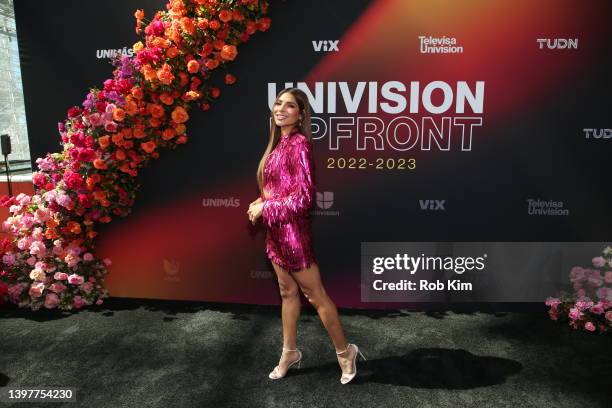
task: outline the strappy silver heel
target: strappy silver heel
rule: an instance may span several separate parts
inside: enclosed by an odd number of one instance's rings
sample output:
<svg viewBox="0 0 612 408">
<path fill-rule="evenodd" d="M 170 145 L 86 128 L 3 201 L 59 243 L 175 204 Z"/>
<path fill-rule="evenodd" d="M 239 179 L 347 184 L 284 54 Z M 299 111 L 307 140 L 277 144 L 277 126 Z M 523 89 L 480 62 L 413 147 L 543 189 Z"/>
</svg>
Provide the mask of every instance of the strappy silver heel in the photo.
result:
<svg viewBox="0 0 612 408">
<path fill-rule="evenodd" d="M 271 379 L 275 379 L 273 380 L 279 379 L 284 377 L 292 366 L 297 363 L 298 364 L 297 368 L 299 369 L 301 364 L 302 354 L 302 352 L 298 349 L 290 349 L 283 347 L 283 353 L 286 351 L 297 351 L 299 354 L 299 358 L 288 365 L 287 369 L 284 374 L 281 374 L 280 369 L 281 368 L 277 365 L 271 373 L 270 371 L 269 378 Z"/>
<path fill-rule="evenodd" d="M 339 352 L 335 352 L 338 356 L 348 351 L 351 346 L 354 346 L 356 352 L 354 356 L 352 361 L 352 365 L 353 369 L 351 374 L 347 374 L 343 373 L 340 380 L 341 384 L 346 384 L 352 380 L 355 376 L 357 372 L 356 361 L 357 355 L 360 355 L 365 362 L 366 359 L 361 352 L 356 344 L 349 343 L 346 350 Z"/>
</svg>

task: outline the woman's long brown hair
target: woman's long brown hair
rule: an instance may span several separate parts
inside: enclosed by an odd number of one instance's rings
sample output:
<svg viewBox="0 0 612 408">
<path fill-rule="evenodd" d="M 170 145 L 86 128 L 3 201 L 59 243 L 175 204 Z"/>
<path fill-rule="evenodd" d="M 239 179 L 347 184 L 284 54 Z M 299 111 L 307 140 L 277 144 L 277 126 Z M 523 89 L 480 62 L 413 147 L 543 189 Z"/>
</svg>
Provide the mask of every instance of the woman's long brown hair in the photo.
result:
<svg viewBox="0 0 612 408">
<path fill-rule="evenodd" d="M 302 117 L 301 125 L 295 124 L 299 132 L 311 140 L 311 108 L 306 94 L 301 90 L 297 88 L 286 88 L 279 92 L 273 104 L 285 93 L 288 92 L 292 94 L 296 100 Z M 263 171 L 267 158 L 278 142 L 281 134 L 281 128 L 277 126 L 273 116 L 273 107 L 270 113 L 271 128 L 270 131 L 269 142 L 259 163 L 256 175 L 260 193 L 261 195 L 263 192 L 263 186 L 264 182 L 263 177 Z"/>
</svg>

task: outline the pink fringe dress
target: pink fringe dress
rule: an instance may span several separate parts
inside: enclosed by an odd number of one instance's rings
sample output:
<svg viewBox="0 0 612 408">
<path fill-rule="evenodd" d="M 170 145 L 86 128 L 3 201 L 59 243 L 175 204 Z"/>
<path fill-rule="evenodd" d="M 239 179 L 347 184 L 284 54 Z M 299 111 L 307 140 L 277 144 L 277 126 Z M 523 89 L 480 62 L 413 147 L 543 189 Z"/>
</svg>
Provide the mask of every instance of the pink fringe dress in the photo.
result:
<svg viewBox="0 0 612 408">
<path fill-rule="evenodd" d="M 286 270 L 294 272 L 309 267 L 312 263 L 316 263 L 311 244 L 311 227 L 309 210 L 313 203 L 313 197 L 315 193 L 312 153 L 312 143 L 306 136 L 298 132 L 294 132 L 286 135 L 282 135 L 276 146 L 270 153 L 264 167 L 262 198 L 264 202 L 262 213 L 262 219 L 267 228 L 266 241 L 266 252 L 269 259 Z"/>
</svg>

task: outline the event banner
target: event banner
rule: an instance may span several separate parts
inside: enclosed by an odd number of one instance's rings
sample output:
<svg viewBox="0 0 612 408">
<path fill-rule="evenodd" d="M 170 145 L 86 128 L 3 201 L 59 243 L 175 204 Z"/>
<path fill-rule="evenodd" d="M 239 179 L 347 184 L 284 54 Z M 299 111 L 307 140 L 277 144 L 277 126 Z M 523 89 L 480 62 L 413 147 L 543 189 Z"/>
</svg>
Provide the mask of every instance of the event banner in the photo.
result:
<svg viewBox="0 0 612 408">
<path fill-rule="evenodd" d="M 140 186 L 131 215 L 101 227 L 96 253 L 113 261 L 106 283 L 112 296 L 267 304 L 280 303 L 274 271 L 264 251 L 265 225 L 251 225 L 246 209 L 258 196 L 256 170 L 269 138 L 270 110 L 278 92 L 287 87 L 299 87 L 310 97 L 316 194 L 312 209 L 313 245 L 323 281 L 339 307 L 386 308 L 421 302 L 539 302 L 569 283 L 568 273 L 575 266 L 587 266 L 612 240 L 612 190 L 609 183 L 612 124 L 609 91 L 612 87 L 611 2 L 604 0 L 495 0 L 355 0 L 342 2 L 273 0 L 270 8 L 271 28 L 240 46 L 238 58 L 225 68 L 238 79 L 233 85 L 223 85 L 222 71 L 212 76 L 222 92 L 207 111 L 191 111 L 187 131 L 189 142 L 176 150 L 165 151 L 138 176 Z M 166 5 L 166 0 L 52 0 L 14 0 L 32 161 L 61 149 L 57 125 L 69 107 L 80 104 L 91 86 L 100 88 L 112 71 L 111 58 L 119 54 L 134 55 L 134 10 L 143 8 L 147 17 Z"/>
</svg>

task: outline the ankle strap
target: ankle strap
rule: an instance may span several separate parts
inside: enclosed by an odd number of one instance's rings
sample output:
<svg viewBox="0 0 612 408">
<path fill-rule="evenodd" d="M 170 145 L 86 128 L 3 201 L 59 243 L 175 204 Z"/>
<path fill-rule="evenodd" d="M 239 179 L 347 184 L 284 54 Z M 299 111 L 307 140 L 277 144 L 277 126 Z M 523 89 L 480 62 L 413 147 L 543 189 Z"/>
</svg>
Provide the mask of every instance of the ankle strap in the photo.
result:
<svg viewBox="0 0 612 408">
<path fill-rule="evenodd" d="M 344 353 L 349 350 L 349 349 L 351 345 L 351 343 L 348 343 L 347 347 L 344 351 L 338 352 L 335 353 L 339 355 Z"/>
<path fill-rule="evenodd" d="M 283 347 L 283 351 L 298 351 L 297 347 L 296 349 L 290 349 Z"/>
</svg>

